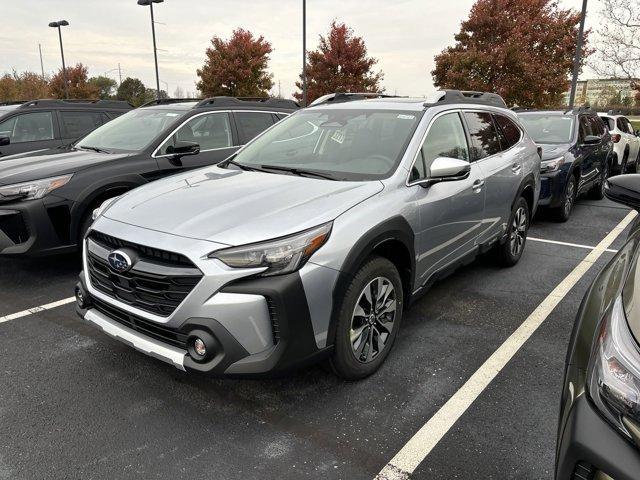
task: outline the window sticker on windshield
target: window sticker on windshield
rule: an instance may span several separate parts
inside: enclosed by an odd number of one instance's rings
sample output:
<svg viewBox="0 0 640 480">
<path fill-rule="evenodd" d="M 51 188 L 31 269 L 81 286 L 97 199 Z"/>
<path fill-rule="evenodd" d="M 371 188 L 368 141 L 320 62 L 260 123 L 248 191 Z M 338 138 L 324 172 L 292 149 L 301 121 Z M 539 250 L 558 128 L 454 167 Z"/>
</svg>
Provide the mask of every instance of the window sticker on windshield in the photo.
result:
<svg viewBox="0 0 640 480">
<path fill-rule="evenodd" d="M 346 136 L 344 130 L 336 130 L 332 136 L 331 135 L 331 140 L 332 140 L 340 144 L 344 142 Z"/>
<path fill-rule="evenodd" d="M 415 118 L 415 116 L 413 115 L 402 114 L 398 114 L 397 118 L 400 119 L 414 120 Z"/>
</svg>

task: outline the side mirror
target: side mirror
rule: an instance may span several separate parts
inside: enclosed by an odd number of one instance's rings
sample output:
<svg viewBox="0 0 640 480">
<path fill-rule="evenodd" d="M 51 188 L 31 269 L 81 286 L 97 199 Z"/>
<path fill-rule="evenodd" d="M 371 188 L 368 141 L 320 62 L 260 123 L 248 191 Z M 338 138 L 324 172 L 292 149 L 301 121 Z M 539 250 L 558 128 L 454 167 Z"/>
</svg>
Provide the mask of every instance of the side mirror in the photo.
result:
<svg viewBox="0 0 640 480">
<path fill-rule="evenodd" d="M 623 204 L 640 211 L 640 174 L 626 174 L 612 177 L 608 179 L 605 185 L 605 196 L 615 202 Z"/>
<path fill-rule="evenodd" d="M 189 155 L 197 155 L 200 151 L 200 145 L 194 142 L 180 141 L 176 141 L 174 145 L 169 145 L 166 150 L 167 154 L 173 155 L 179 157 Z"/>
<path fill-rule="evenodd" d="M 446 157 L 438 157 L 433 162 L 430 169 L 430 179 L 433 181 L 450 181 L 459 180 L 467 177 L 471 169 L 471 165 L 468 161 Z"/>
<path fill-rule="evenodd" d="M 601 138 L 597 136 L 593 135 L 586 135 L 583 141 L 584 146 L 585 145 L 595 145 L 601 143 Z"/>
<path fill-rule="evenodd" d="M 10 144 L 10 137 L 0 137 L 0 146 L 5 146 Z"/>
</svg>

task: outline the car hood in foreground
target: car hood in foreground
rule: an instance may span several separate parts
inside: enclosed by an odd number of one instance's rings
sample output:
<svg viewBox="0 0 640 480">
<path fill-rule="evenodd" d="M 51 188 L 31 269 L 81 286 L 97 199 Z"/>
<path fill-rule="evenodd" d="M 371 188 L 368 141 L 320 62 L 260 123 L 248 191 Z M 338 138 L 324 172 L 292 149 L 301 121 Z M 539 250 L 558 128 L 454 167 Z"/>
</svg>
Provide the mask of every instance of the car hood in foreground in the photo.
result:
<svg viewBox="0 0 640 480">
<path fill-rule="evenodd" d="M 538 144 L 542 149 L 542 161 L 554 159 L 559 157 L 567 153 L 570 148 L 570 144 Z"/>
<path fill-rule="evenodd" d="M 107 154 L 81 150 L 52 149 L 32 154 L 13 155 L 9 158 L 0 158 L 0 186 L 25 182 L 67 174 L 76 172 L 102 162 L 111 161 L 126 157 L 132 154 Z"/>
<path fill-rule="evenodd" d="M 188 174 L 184 174 L 147 185 L 130 192 L 114 203 L 105 211 L 104 216 L 113 220 L 149 229 L 191 238 L 207 240 L 228 245 L 241 245 L 279 237 L 298 232 L 332 220 L 350 208 L 381 191 L 384 187 L 380 181 L 362 182 L 345 182 L 301 177 L 290 175 L 240 171 L 213 167 Z"/>
</svg>

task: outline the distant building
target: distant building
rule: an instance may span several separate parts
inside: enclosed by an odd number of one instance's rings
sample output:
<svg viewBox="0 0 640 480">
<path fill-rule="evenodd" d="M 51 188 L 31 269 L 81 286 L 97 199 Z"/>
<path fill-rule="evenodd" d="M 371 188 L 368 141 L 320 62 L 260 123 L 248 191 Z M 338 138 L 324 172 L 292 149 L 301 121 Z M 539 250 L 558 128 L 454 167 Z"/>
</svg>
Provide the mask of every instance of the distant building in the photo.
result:
<svg viewBox="0 0 640 480">
<path fill-rule="evenodd" d="M 635 104 L 635 97 L 638 91 L 633 89 L 634 83 L 640 83 L 640 80 L 622 79 L 612 78 L 614 79 L 591 79 L 578 81 L 577 86 L 575 104 L 580 105 L 587 103 L 593 107 L 604 106 L 608 106 L 615 104 L 623 105 L 627 104 L 631 106 Z M 564 95 L 565 104 L 569 104 L 570 90 L 570 83 L 569 88 Z M 612 99 L 618 99 L 614 103 Z"/>
</svg>

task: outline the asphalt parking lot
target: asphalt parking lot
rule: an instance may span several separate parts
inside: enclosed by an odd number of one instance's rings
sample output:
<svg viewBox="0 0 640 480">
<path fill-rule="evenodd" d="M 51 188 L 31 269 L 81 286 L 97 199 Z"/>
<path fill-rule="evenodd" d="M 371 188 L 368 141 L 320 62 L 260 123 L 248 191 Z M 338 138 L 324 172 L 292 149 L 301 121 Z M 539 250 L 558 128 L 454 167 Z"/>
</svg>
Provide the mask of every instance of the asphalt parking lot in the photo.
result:
<svg viewBox="0 0 640 480">
<path fill-rule="evenodd" d="M 394 350 L 379 372 L 363 381 L 348 384 L 318 366 L 285 378 L 266 380 L 223 380 L 187 375 L 111 339 L 77 319 L 72 303 L 43 311 L 5 316 L 71 297 L 79 265 L 75 256 L 43 260 L 0 260 L 0 479 L 56 479 L 171 478 L 210 479 L 319 478 L 372 479 L 443 406 L 561 282 L 630 211 L 611 202 L 579 200 L 568 224 L 558 224 L 542 218 L 533 223 L 524 255 L 518 266 L 502 271 L 485 256 L 434 286 L 406 315 Z M 420 463 L 411 478 L 430 479 L 531 479 L 552 478 L 561 379 L 566 346 L 576 311 L 589 283 L 615 253 L 606 250 L 518 351 Z M 627 235 L 622 232 L 609 248 L 618 249 Z"/>
</svg>

